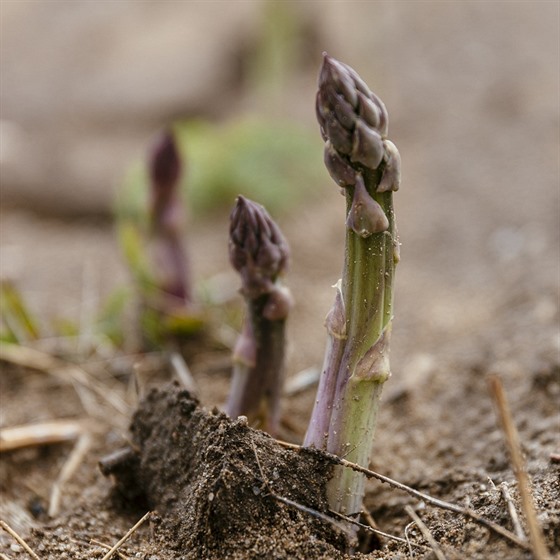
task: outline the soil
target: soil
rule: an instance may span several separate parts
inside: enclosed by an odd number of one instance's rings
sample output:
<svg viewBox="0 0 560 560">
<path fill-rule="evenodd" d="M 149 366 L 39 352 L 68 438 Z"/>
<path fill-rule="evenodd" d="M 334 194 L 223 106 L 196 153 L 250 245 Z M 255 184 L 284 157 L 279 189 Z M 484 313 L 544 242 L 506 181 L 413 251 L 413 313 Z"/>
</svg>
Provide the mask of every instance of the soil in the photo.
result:
<svg viewBox="0 0 560 560">
<path fill-rule="evenodd" d="M 93 444 L 71 477 L 63 485 L 60 512 L 52 519 L 47 514 L 51 489 L 73 448 L 73 443 L 28 448 L 0 455 L 3 519 L 20 534 L 41 559 L 99 559 L 148 511 L 154 512 L 119 549 L 122 557 L 152 559 L 285 558 L 320 559 L 365 558 L 377 559 L 434 558 L 429 548 L 416 548 L 384 538 L 372 540 L 368 552 L 349 554 L 347 529 L 338 522 L 328 521 L 323 487 L 329 471 L 329 463 L 314 456 L 285 449 L 266 434 L 248 427 L 242 420 L 230 421 L 214 407 L 224 402 L 230 375 L 225 351 L 202 340 L 187 348 L 201 403 L 168 384 L 172 374 L 158 356 L 103 355 L 102 346 L 80 361 L 88 376 L 126 403 L 124 410 L 66 377 L 4 363 L 1 384 L 3 425 L 16 425 L 56 418 L 75 418 L 84 422 Z M 536 308 L 526 281 L 492 302 L 499 309 L 509 302 L 500 319 L 478 331 L 469 331 L 465 317 L 460 320 L 461 338 L 455 326 L 438 354 L 429 343 L 438 326 L 428 325 L 425 332 L 413 331 L 411 317 L 405 318 L 395 337 L 412 355 L 405 361 L 394 351 L 397 372 L 387 385 L 371 468 L 431 495 L 469 508 L 513 531 L 513 525 L 500 485 L 506 484 L 524 521 L 512 468 L 487 387 L 487 375 L 497 373 L 503 378 L 527 464 L 540 524 L 552 555 L 560 553 L 560 466 L 554 459 L 558 449 L 558 401 L 560 397 L 560 362 L 555 342 L 557 316 L 542 303 Z M 385 485 L 370 480 L 364 505 L 384 532 L 428 546 L 403 508 L 410 504 L 422 518 L 448 559 L 530 559 L 532 554 L 455 513 L 440 510 Z M 301 443 L 316 387 L 310 387 L 284 401 L 282 439 Z M 104 478 L 97 464 L 101 458 L 130 444 L 139 455 L 121 474 Z M 0 533 L 0 551 L 9 559 L 30 557 L 7 533 Z M 71 340 L 41 342 L 42 346 L 80 363 Z M 540 302 L 553 295 L 553 276 L 541 281 Z M 290 361 L 290 367 L 306 365 L 308 347 Z M 296 314 L 294 329 L 310 325 Z M 300 253 L 310 249 L 303 242 Z M 142 403 L 134 414 L 139 396 Z"/>
<path fill-rule="evenodd" d="M 560 556 L 560 352 L 559 321 L 558 116 L 557 61 L 557 15 L 534 3 L 435 3 L 388 3 L 381 34 L 372 32 L 372 19 L 357 17 L 338 2 L 343 17 L 333 17 L 333 25 L 348 37 L 347 29 L 364 28 L 353 50 L 362 58 L 344 58 L 359 70 L 377 65 L 375 76 L 391 114 L 391 135 L 403 159 L 403 185 L 394 198 L 403 247 L 397 277 L 391 356 L 393 374 L 385 389 L 370 468 L 423 492 L 471 509 L 510 530 L 515 530 L 501 487 L 506 484 L 527 533 L 514 472 L 488 389 L 487 376 L 498 374 L 503 382 L 523 450 L 540 526 L 552 557 Z M 39 370 L 2 362 L 0 428 L 58 419 L 75 420 L 89 436 L 90 446 L 61 486 L 60 511 L 49 517 L 50 494 L 77 442 L 35 446 L 0 454 L 1 519 L 21 535 L 41 560 L 101 559 L 148 510 L 153 513 L 119 548 L 120 558 L 151 560 L 293 558 L 318 559 L 432 559 L 435 555 L 404 509 L 409 504 L 422 519 L 448 560 L 528 560 L 532 554 L 457 514 L 436 508 L 377 481 L 368 481 L 364 506 L 381 530 L 429 548 L 421 548 L 381 537 L 371 541 L 369 551 L 350 554 L 345 526 L 325 520 L 324 482 L 330 465 L 319 457 L 283 448 L 266 435 L 217 412 L 228 392 L 230 363 L 226 348 L 236 333 L 220 314 L 211 317 L 210 338 L 191 344 L 184 354 L 196 382 L 198 403 L 171 385 L 171 370 L 157 353 L 141 355 L 131 346 L 117 352 L 88 328 L 88 317 L 113 289 L 129 282 L 116 245 L 112 221 L 63 216 L 65 207 L 42 183 L 35 185 L 56 202 L 59 218 L 4 204 L 0 218 L 3 275 L 9 272 L 31 308 L 41 319 L 42 339 L 29 344 L 81 367 L 81 377 L 47 368 Z M 289 320 L 288 380 L 304 369 L 320 367 L 326 338 L 322 323 L 335 295 L 331 287 L 340 275 L 344 233 L 343 200 L 326 174 L 313 199 L 277 218 L 294 253 L 287 281 L 297 301 Z M 199 295 L 219 288 L 234 294 L 239 280 L 227 269 L 227 215 L 218 213 L 189 219 L 188 240 Z M 282 439 L 301 444 L 317 388 L 311 386 L 284 399 Z M 137 453 L 125 469 L 107 478 L 99 471 L 98 460 L 129 445 Z M 0 530 L 0 558 L 28 560 L 32 557 L 7 532 Z M 53 337 L 52 319 L 69 318 L 84 327 L 79 337 Z M 314 77 L 305 91 L 296 88 L 302 111 L 312 120 Z"/>
</svg>

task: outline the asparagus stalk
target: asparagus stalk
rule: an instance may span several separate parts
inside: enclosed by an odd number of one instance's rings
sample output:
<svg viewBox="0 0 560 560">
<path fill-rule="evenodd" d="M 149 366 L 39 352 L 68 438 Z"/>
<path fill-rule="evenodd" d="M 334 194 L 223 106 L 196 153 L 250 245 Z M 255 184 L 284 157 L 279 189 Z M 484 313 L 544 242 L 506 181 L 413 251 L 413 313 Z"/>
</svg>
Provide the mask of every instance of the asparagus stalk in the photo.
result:
<svg viewBox="0 0 560 560">
<path fill-rule="evenodd" d="M 325 54 L 320 76 L 316 104 L 317 117 L 325 144 L 324 161 L 331 176 L 343 190 L 347 203 L 345 259 L 342 280 L 338 282 L 335 302 L 326 322 L 329 339 L 316 401 L 304 444 L 328 451 L 365 467 L 369 464 L 382 387 L 390 375 L 388 354 L 393 314 L 393 279 L 398 257 L 398 243 L 393 206 L 393 192 L 400 187 L 400 156 L 395 146 L 387 139 L 388 117 L 384 104 L 368 87 L 353 69 Z M 365 479 L 362 474 L 337 466 L 327 489 L 331 510 L 351 515 L 360 511 L 364 493 Z"/>
<path fill-rule="evenodd" d="M 184 212 L 179 193 L 179 184 L 181 173 L 181 159 L 172 131 L 165 131 L 156 140 L 149 155 L 150 201 L 151 252 L 154 264 L 155 283 L 163 302 L 164 312 L 188 306 L 192 300 L 192 296 L 187 257 L 183 246 L 182 235 L 184 227 Z"/>
<path fill-rule="evenodd" d="M 280 230 L 263 207 L 239 195 L 231 215 L 229 249 L 231 263 L 241 276 L 242 283 L 241 292 L 246 302 L 247 312 L 242 331 L 234 350 L 233 360 L 234 364 L 232 385 L 226 411 L 233 418 L 243 414 L 248 417 L 249 422 L 272 434 L 277 433 L 279 422 L 279 405 L 283 382 L 285 335 L 285 324 L 292 302 L 289 290 L 282 284 L 281 277 L 286 268 L 290 250 Z"/>
</svg>

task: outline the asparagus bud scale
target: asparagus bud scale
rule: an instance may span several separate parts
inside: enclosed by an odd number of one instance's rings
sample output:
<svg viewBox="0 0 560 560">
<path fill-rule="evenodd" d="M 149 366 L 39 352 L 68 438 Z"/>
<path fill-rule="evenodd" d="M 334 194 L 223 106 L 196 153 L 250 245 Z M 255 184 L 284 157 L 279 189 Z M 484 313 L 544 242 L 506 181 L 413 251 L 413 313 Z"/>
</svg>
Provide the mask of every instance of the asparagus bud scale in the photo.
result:
<svg viewBox="0 0 560 560">
<path fill-rule="evenodd" d="M 368 87 L 353 69 L 329 56 L 324 55 L 316 101 L 316 113 L 324 143 L 324 162 L 333 180 L 342 188 L 346 198 L 346 237 L 343 276 L 336 287 L 335 303 L 327 317 L 328 344 L 317 396 L 304 444 L 330 452 L 367 468 L 369 462 L 382 387 L 390 374 L 388 353 L 393 315 L 393 286 L 395 267 L 398 261 L 398 243 L 393 206 L 393 192 L 398 190 L 400 182 L 400 156 L 394 144 L 387 139 L 388 117 L 384 104 Z M 365 480 L 362 474 L 337 466 L 327 489 L 331 509 L 346 514 L 353 514 L 360 511 L 364 493 Z"/>
</svg>

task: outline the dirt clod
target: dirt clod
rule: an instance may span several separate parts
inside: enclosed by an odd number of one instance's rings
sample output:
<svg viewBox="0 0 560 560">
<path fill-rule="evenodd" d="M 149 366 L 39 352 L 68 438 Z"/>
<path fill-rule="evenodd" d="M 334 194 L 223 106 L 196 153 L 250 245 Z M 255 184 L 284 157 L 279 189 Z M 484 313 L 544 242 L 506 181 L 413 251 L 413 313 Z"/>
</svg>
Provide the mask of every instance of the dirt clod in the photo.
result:
<svg viewBox="0 0 560 560">
<path fill-rule="evenodd" d="M 138 409 L 132 423 L 133 444 L 138 450 L 139 461 L 131 462 L 135 474 L 119 479 L 120 487 L 127 496 L 143 493 L 148 503 L 162 517 L 161 530 L 176 551 L 182 551 L 181 558 L 205 560 L 223 558 L 224 551 L 228 550 L 228 558 L 342 558 L 349 542 L 343 528 L 311 514 L 328 510 L 323 488 L 330 468 L 323 461 L 308 454 L 302 455 L 282 448 L 266 434 L 249 428 L 243 418 L 233 421 L 215 409 L 209 412 L 200 407 L 195 399 L 174 385 L 165 389 L 152 391 Z M 287 499 L 295 505 L 285 504 Z"/>
</svg>

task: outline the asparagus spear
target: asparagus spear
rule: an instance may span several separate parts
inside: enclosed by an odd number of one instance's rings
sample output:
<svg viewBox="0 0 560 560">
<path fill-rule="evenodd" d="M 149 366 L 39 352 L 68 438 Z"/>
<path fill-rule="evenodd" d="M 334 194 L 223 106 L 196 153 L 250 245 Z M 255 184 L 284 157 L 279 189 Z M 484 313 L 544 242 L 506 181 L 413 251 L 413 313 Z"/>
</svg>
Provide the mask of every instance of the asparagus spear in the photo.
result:
<svg viewBox="0 0 560 560">
<path fill-rule="evenodd" d="M 262 206 L 239 195 L 231 215 L 229 249 L 231 263 L 241 276 L 242 282 L 241 292 L 246 301 L 247 313 L 241 334 L 236 345 L 233 358 L 234 366 L 232 385 L 226 411 L 233 418 L 243 414 L 248 417 L 249 422 L 272 434 L 277 432 L 279 421 L 279 402 L 282 389 L 285 339 L 285 322 L 292 304 L 292 299 L 289 290 L 282 284 L 281 277 L 286 268 L 290 250 L 280 230 Z"/>
<path fill-rule="evenodd" d="M 328 451 L 365 467 L 369 464 L 382 386 L 390 375 L 388 354 L 393 314 L 393 284 L 395 268 L 398 261 L 398 243 L 393 206 L 393 192 L 400 187 L 400 158 L 397 148 L 387 139 L 388 117 L 384 104 L 368 87 L 353 69 L 325 54 L 320 74 L 316 105 L 317 117 L 325 144 L 324 160 L 331 177 L 343 190 L 347 203 L 345 259 L 342 280 L 338 282 L 335 302 L 326 320 L 329 339 L 316 401 L 304 444 Z M 327 489 L 330 505 L 333 510 L 346 514 L 355 514 L 361 509 L 365 480 L 362 474 L 337 466 Z"/>
<path fill-rule="evenodd" d="M 184 225 L 184 213 L 179 194 L 179 183 L 181 172 L 181 161 L 173 133 L 165 130 L 156 140 L 149 155 L 149 173 L 151 186 L 150 193 L 151 197 L 150 208 L 151 246 L 157 287 L 164 299 L 164 307 L 168 310 L 187 306 L 192 300 L 191 288 L 186 255 L 181 237 Z"/>
</svg>

